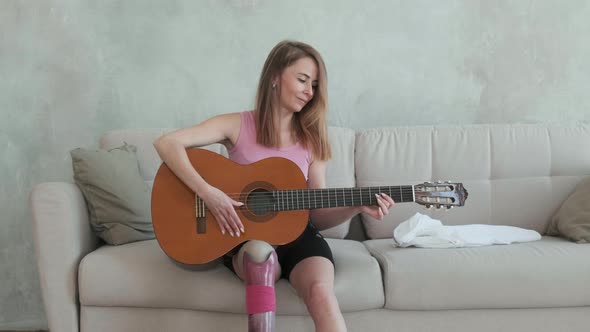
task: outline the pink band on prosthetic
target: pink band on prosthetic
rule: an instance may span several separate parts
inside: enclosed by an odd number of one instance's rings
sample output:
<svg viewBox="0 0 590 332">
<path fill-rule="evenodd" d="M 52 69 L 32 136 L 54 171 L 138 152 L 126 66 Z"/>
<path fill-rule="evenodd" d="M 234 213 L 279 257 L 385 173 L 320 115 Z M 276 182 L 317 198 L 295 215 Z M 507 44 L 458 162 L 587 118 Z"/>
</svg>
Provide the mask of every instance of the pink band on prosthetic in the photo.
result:
<svg viewBox="0 0 590 332">
<path fill-rule="evenodd" d="M 276 312 L 276 302 L 275 291 L 274 287 L 259 285 L 247 285 L 246 288 L 246 309 L 248 314 L 253 314 L 269 312 Z"/>
<path fill-rule="evenodd" d="M 250 259 L 249 253 L 244 253 L 243 260 L 243 269 L 246 285 L 246 310 L 249 315 L 253 315 L 265 313 L 272 313 L 273 317 L 276 310 L 275 290 L 274 288 L 276 267 L 278 263 L 276 252 L 272 251 L 265 261 L 258 263 Z"/>
</svg>

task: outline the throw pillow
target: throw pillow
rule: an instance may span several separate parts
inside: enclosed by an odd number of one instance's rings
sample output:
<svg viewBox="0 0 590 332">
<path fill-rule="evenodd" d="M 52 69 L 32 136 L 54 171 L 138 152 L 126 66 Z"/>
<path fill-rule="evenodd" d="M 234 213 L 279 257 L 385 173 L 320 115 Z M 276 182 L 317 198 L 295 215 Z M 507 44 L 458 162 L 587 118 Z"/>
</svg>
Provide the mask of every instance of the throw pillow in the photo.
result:
<svg viewBox="0 0 590 332">
<path fill-rule="evenodd" d="M 151 199 L 150 189 L 140 174 L 135 146 L 126 143 L 122 146 L 108 150 L 91 150 L 79 148 L 70 151 L 72 159 L 74 175 L 74 180 L 81 190 L 86 200 L 89 212 L 91 225 L 96 235 L 104 240 L 107 244 L 117 245 L 154 238 L 150 207 Z"/>
<path fill-rule="evenodd" d="M 548 235 L 559 235 L 579 243 L 590 243 L 590 177 L 581 182 L 570 196 L 566 199 L 553 217 L 547 232 Z"/>
</svg>

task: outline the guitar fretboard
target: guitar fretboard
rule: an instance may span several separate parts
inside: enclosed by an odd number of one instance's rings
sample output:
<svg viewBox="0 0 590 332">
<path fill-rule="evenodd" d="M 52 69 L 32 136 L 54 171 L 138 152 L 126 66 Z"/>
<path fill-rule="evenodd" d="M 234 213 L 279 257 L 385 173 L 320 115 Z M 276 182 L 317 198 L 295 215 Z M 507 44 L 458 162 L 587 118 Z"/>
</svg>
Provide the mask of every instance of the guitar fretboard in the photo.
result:
<svg viewBox="0 0 590 332">
<path fill-rule="evenodd" d="M 272 192 L 273 202 L 273 211 L 279 211 L 340 207 L 371 205 L 377 205 L 376 194 L 384 193 L 390 196 L 396 203 L 415 202 L 414 186 L 409 185 L 407 186 L 386 186 L 355 188 L 304 189 L 296 190 L 281 190 Z"/>
</svg>

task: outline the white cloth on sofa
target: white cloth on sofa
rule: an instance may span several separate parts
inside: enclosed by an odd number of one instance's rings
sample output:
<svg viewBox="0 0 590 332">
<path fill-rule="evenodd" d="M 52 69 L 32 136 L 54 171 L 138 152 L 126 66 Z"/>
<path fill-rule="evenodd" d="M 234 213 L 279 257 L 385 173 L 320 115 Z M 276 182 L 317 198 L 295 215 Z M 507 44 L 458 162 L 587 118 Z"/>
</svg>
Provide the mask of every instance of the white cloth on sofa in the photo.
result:
<svg viewBox="0 0 590 332">
<path fill-rule="evenodd" d="M 541 236 L 537 231 L 510 226 L 476 224 L 468 225 L 446 226 L 441 223 L 441 221 L 434 219 L 427 215 L 416 213 L 416 214 L 396 227 L 393 232 L 394 245 L 400 247 L 407 247 L 412 246 L 426 248 L 447 248 L 470 247 L 533 241 L 540 240 Z"/>
</svg>

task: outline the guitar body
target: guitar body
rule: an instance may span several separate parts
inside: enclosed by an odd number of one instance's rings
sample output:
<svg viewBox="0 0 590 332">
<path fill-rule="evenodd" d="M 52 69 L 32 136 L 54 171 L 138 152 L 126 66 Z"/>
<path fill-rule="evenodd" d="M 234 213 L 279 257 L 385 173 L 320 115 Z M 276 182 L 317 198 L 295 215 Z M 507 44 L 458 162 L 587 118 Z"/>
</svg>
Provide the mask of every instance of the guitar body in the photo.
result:
<svg viewBox="0 0 590 332">
<path fill-rule="evenodd" d="M 279 190 L 308 188 L 304 175 L 296 164 L 284 158 L 270 158 L 248 165 L 240 165 L 216 153 L 202 149 L 188 149 L 187 154 L 192 165 L 209 184 L 221 190 L 233 199 L 244 203 L 242 207 L 237 207 L 236 211 L 244 226 L 245 232 L 239 237 L 233 237 L 228 234 L 222 235 L 219 227 L 211 212 L 206 209 L 202 201 L 162 162 L 153 183 L 151 208 L 154 231 L 160 246 L 169 257 L 184 264 L 204 264 L 222 256 L 241 243 L 252 239 L 261 240 L 274 245 L 286 244 L 296 239 L 304 230 L 308 222 L 309 210 L 273 211 L 267 207 L 271 205 L 270 198 L 263 193 Z M 199 214 L 195 211 L 200 207 L 201 219 L 199 228 L 197 220 Z"/>
</svg>

